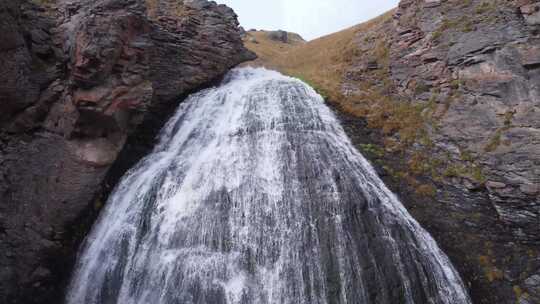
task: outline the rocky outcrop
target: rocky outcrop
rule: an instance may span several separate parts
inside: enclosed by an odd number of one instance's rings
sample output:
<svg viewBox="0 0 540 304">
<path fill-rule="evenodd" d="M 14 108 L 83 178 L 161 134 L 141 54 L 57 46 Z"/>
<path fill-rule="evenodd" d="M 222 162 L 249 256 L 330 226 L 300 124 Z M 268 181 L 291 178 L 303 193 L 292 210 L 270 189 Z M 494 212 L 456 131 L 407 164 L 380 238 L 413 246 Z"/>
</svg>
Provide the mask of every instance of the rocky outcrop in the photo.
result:
<svg viewBox="0 0 540 304">
<path fill-rule="evenodd" d="M 402 0 L 392 19 L 357 34 L 356 40 L 359 50 L 344 79 L 343 91 L 352 104 L 357 104 L 374 133 L 362 131 L 363 125 L 346 118 L 351 136 L 356 137 L 361 149 L 380 167 L 380 171 L 401 195 L 410 210 L 438 240 L 469 282 L 475 303 L 540 303 L 536 279 L 540 272 L 540 26 L 537 20 L 540 1 L 476 1 Z M 372 140 L 360 139 L 355 134 L 361 134 Z M 417 196 L 425 196 L 421 205 Z"/>
<path fill-rule="evenodd" d="M 412 45 L 400 45 L 395 52 L 391 69 L 396 71 L 394 80 L 400 90 L 413 98 L 426 101 L 432 96 L 430 91 L 415 95 L 410 89 L 412 83 L 421 84 L 430 89 L 434 87 L 440 88 L 439 95 L 433 100 L 437 105 L 434 111 L 443 112 L 438 123 L 441 128 L 436 132 L 431 132 L 435 145 L 454 152 L 467 152 L 484 171 L 486 188 L 493 206 L 502 220 L 513 229 L 515 237 L 525 242 L 540 244 L 540 126 L 540 68 L 540 39 L 537 27 L 530 17 L 515 18 L 516 12 L 537 3 L 509 5 L 501 2 L 473 2 L 456 10 L 448 10 L 449 4 L 435 1 L 440 6 L 424 6 L 425 14 L 406 21 L 413 13 L 404 0 L 398 21 L 398 32 L 416 29 L 422 33 L 423 38 Z M 467 14 L 473 15 L 479 22 L 462 18 Z M 400 40 L 402 35 L 394 38 Z"/>
<path fill-rule="evenodd" d="M 292 45 L 299 45 L 307 43 L 300 35 L 296 33 L 279 30 L 274 31 L 256 30 L 253 29 L 246 32 L 243 38 L 245 43 L 253 43 L 257 44 L 262 43 L 272 48 L 279 48 L 283 46 L 283 44 Z M 251 46 L 245 45 L 249 48 Z"/>
<path fill-rule="evenodd" d="M 0 2 L 0 30 L 3 34 L 0 49 L 0 139 L 0 303 L 53 303 L 61 301 L 64 282 L 68 275 L 77 245 L 102 204 L 101 192 L 105 180 L 112 184 L 126 167 L 118 165 L 110 175 L 112 165 L 136 160 L 140 156 L 137 138 L 144 133 L 145 147 L 152 145 L 153 136 L 185 95 L 220 77 L 233 66 L 255 56 L 243 47 L 237 20 L 233 11 L 225 6 L 202 0 L 193 1 L 111 0 L 87 1 L 11 1 Z"/>
<path fill-rule="evenodd" d="M 278 31 L 271 31 L 267 33 L 268 39 L 284 43 L 288 43 L 289 41 L 288 34 L 286 31 L 280 30 L 276 30 Z"/>
</svg>

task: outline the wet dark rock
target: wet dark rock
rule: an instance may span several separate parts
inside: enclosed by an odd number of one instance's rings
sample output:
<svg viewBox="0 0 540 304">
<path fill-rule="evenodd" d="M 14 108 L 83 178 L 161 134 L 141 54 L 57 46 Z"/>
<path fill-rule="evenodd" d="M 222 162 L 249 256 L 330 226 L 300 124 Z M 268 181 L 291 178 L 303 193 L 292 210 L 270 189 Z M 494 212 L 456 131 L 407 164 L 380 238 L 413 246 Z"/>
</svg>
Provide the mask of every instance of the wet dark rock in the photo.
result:
<svg viewBox="0 0 540 304">
<path fill-rule="evenodd" d="M 28 1 L 9 1 L 0 2 L 0 30 L 2 37 L 0 50 L 0 201 L 0 303 L 59 303 L 78 244 L 91 224 L 102 203 L 100 196 L 111 165 L 123 161 L 118 157 L 127 142 L 136 147 L 133 138 L 145 133 L 145 145 L 153 145 L 153 136 L 185 95 L 212 82 L 237 64 L 254 56 L 243 47 L 237 20 L 233 11 L 225 6 L 206 1 L 167 1 L 151 2 L 143 0 L 49 1 L 40 6 Z"/>
</svg>

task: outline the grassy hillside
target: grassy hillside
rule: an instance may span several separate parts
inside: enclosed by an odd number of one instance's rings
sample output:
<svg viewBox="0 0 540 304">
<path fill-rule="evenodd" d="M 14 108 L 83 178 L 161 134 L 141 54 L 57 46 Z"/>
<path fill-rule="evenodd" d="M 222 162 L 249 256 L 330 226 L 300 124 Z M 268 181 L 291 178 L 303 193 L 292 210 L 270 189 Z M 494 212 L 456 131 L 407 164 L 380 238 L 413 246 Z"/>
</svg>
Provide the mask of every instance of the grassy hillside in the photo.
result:
<svg viewBox="0 0 540 304">
<path fill-rule="evenodd" d="M 343 96 L 341 88 L 346 69 L 354 62 L 355 57 L 361 55 L 358 46 L 358 36 L 364 33 L 369 33 L 372 28 L 390 20 L 394 11 L 390 11 L 372 20 L 333 34 L 304 43 L 285 44 L 271 40 L 262 32 L 250 32 L 245 40 L 246 47 L 258 54 L 259 59 L 247 65 L 262 66 L 277 70 L 288 75 L 300 78 L 309 83 L 332 101 L 341 101 Z M 255 38 L 258 43 L 251 42 L 251 37 Z"/>
<path fill-rule="evenodd" d="M 248 48 L 258 54 L 259 58 L 255 62 L 259 63 L 263 61 L 266 62 L 270 61 L 284 53 L 289 51 L 298 46 L 306 43 L 300 35 L 293 33 L 288 33 L 287 36 L 288 40 L 286 43 L 281 41 L 271 39 L 269 35 L 272 32 L 264 31 L 256 31 L 252 30 L 247 32 L 244 42 Z"/>
</svg>

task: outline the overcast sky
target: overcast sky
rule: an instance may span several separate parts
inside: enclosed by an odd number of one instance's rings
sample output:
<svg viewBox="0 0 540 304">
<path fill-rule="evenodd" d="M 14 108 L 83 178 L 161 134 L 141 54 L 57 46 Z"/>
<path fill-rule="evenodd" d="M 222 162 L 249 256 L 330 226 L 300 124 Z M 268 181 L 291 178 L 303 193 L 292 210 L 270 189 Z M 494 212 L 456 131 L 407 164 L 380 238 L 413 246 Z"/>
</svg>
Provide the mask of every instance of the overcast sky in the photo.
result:
<svg viewBox="0 0 540 304">
<path fill-rule="evenodd" d="M 217 0 L 216 2 L 231 6 L 239 16 L 240 23 L 247 30 L 254 28 L 258 29 L 273 30 L 281 29 L 301 34 L 305 39 L 309 40 L 344 29 L 375 17 L 397 6 L 398 0 L 279 0 Z"/>
</svg>

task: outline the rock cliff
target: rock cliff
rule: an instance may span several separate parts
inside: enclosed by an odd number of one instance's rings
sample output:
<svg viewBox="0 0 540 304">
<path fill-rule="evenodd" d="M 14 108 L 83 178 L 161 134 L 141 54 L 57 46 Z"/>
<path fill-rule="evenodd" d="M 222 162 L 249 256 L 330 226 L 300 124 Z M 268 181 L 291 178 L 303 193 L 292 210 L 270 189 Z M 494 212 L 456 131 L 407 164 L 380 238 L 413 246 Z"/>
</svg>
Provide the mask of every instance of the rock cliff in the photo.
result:
<svg viewBox="0 0 540 304">
<path fill-rule="evenodd" d="M 499 217 L 513 229 L 515 238 L 527 242 L 540 243 L 539 208 L 537 203 L 539 198 L 540 130 L 538 125 L 540 100 L 539 82 L 540 46 L 537 22 L 524 12 L 532 11 L 533 1 L 510 2 L 506 1 L 468 1 L 459 4 L 453 1 L 402 1 L 395 17 L 394 34 L 383 38 L 391 46 L 386 58 L 371 58 L 375 65 L 375 69 L 387 73 L 394 86 L 385 88 L 416 106 L 424 107 L 422 115 L 428 126 L 426 134 L 431 140 L 434 152 L 450 152 L 451 156 L 444 161 L 452 163 L 457 172 L 467 166 L 479 168 L 483 174 L 448 174 L 458 178 L 452 182 L 470 190 L 479 190 L 484 187 Z M 370 63 L 365 61 L 349 70 L 350 80 L 356 75 L 362 78 Z M 365 93 L 361 90 L 348 90 L 349 95 Z"/>
<path fill-rule="evenodd" d="M 540 24 L 539 20 L 540 2 L 531 0 L 458 0 L 402 0 L 397 9 L 366 23 L 282 52 L 277 44 L 273 50 L 279 54 L 270 58 L 261 53 L 247 40 L 246 45 L 258 53 L 260 58 L 252 64 L 262 64 L 306 80 L 327 97 L 341 115 L 347 132 L 413 214 L 435 237 L 457 266 L 469 285 L 475 303 L 540 303 Z"/>
<path fill-rule="evenodd" d="M 0 229 L 0 303 L 60 303 L 65 280 L 69 275 L 76 248 L 100 207 L 103 193 L 108 192 L 107 183 L 112 185 L 125 169 L 152 146 L 153 136 L 186 94 L 212 83 L 232 67 L 255 56 L 242 45 L 236 14 L 228 7 L 203 0 L 189 1 L 120 0 L 74 1 L 39 0 L 12 0 L 0 2 L 0 66 Z"/>
<path fill-rule="evenodd" d="M 419 215 L 427 225 L 443 230 L 441 238 L 450 250 L 457 250 L 456 258 L 464 271 L 472 272 L 471 279 L 472 292 L 477 303 L 540 303 L 540 49 L 540 24 L 537 19 L 540 1 L 493 1 L 402 1 L 394 17 L 394 33 L 386 38 L 390 46 L 387 66 L 382 59 L 381 70 L 387 72 L 392 84 L 386 89 L 398 100 L 404 101 L 419 114 L 416 120 L 422 124 L 414 140 L 406 149 L 409 170 L 427 178 L 427 183 L 440 190 L 432 195 L 443 207 L 443 212 L 432 210 Z M 403 137 L 397 131 L 396 142 L 403 143 Z"/>
</svg>

